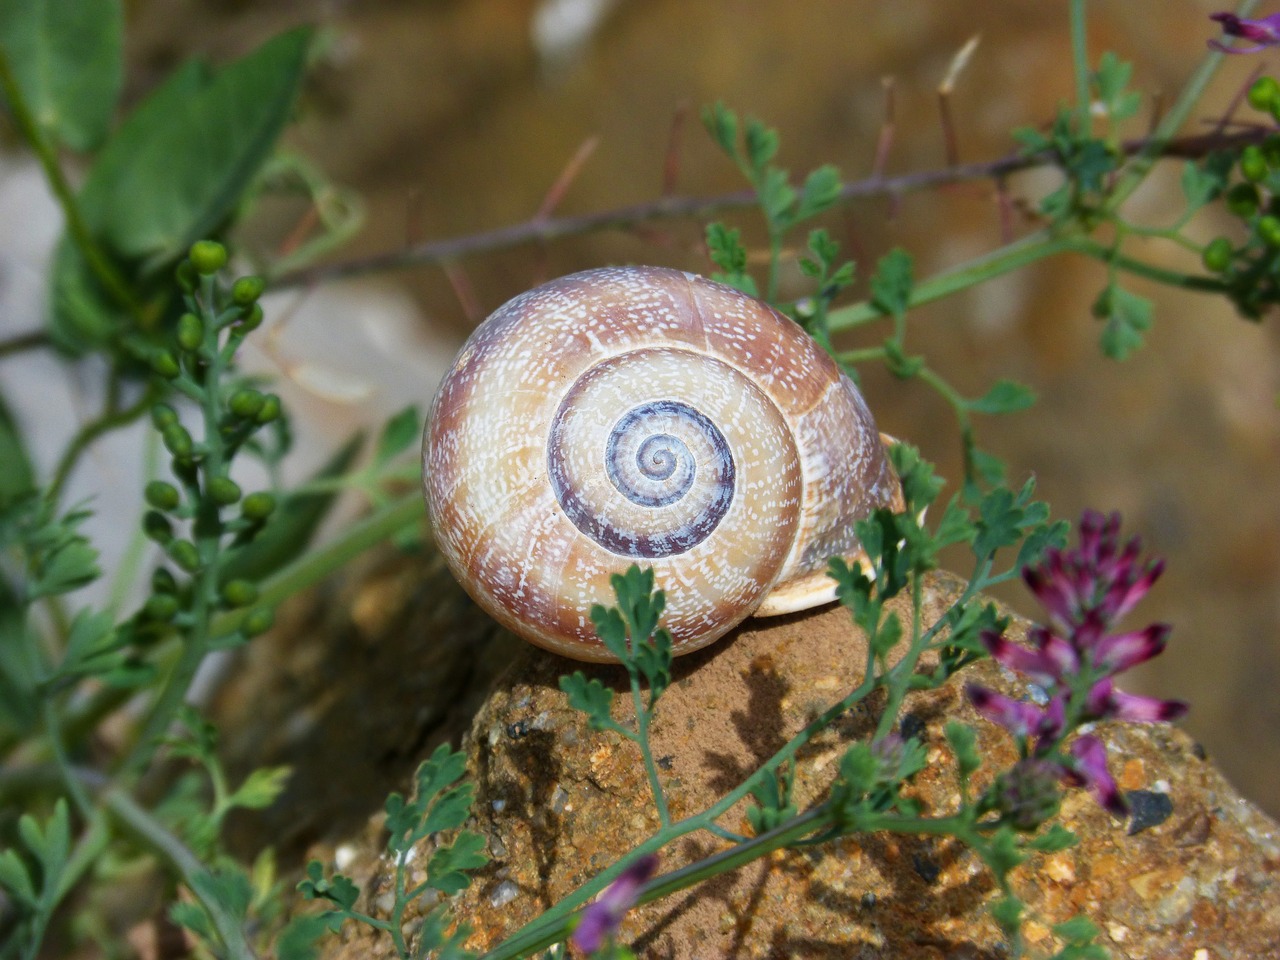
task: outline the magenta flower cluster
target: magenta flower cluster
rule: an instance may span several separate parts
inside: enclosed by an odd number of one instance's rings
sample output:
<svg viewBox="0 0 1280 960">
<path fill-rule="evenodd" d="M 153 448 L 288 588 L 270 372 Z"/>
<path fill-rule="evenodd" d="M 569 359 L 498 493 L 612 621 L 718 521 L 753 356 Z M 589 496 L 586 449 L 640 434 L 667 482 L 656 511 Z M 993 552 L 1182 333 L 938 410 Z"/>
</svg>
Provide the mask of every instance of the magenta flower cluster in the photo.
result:
<svg viewBox="0 0 1280 960">
<path fill-rule="evenodd" d="M 1023 748 L 1026 772 L 1042 778 L 1047 769 L 1069 784 L 1088 786 L 1103 807 L 1116 814 L 1124 813 L 1125 802 L 1107 768 L 1105 746 L 1094 735 L 1077 736 L 1064 756 L 1058 746 L 1081 724 L 1099 720 L 1170 721 L 1185 714 L 1186 703 L 1134 695 L 1115 688 L 1113 676 L 1164 651 L 1170 627 L 1157 623 L 1140 630 L 1116 633 L 1107 632 L 1139 602 L 1162 572 L 1163 563 L 1142 561 L 1137 537 L 1121 547 L 1118 538 L 1120 517 L 1088 511 L 1079 524 L 1080 546 L 1070 550 L 1049 549 L 1040 565 L 1023 569 L 1024 581 L 1048 613 L 1047 622 L 1028 631 L 1029 649 L 993 631 L 983 632 L 982 641 L 993 658 L 1044 688 L 1048 698 L 1044 706 L 1014 699 L 974 683 L 966 687 L 967 696 L 981 715 L 1011 731 Z"/>
<path fill-rule="evenodd" d="M 1207 43 L 1211 48 L 1224 53 L 1238 54 L 1258 52 L 1270 47 L 1280 44 L 1280 14 L 1274 14 L 1263 18 L 1251 19 L 1239 17 L 1232 13 L 1220 12 L 1209 15 L 1211 19 L 1220 23 L 1225 36 L 1238 38 L 1252 42 L 1250 46 L 1237 47 L 1229 46 L 1218 40 L 1211 40 Z"/>
</svg>

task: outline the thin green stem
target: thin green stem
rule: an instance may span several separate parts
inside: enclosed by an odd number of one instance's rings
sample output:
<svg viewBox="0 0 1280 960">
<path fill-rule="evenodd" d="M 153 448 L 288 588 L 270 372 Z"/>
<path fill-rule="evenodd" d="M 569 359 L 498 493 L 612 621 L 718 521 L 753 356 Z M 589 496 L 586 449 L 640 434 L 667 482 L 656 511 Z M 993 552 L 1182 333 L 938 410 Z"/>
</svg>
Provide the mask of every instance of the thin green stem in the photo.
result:
<svg viewBox="0 0 1280 960">
<path fill-rule="evenodd" d="M 1076 136 L 1085 137 L 1090 135 L 1092 127 L 1090 80 L 1092 71 L 1089 61 L 1087 47 L 1087 28 L 1085 10 L 1085 0 L 1070 0 L 1070 28 L 1075 96 Z"/>
<path fill-rule="evenodd" d="M 907 303 L 908 310 L 935 301 L 1061 252 L 1070 246 L 1069 237 L 1052 235 L 1048 230 L 1039 230 L 1010 244 L 919 283 L 913 287 Z M 829 321 L 832 332 L 859 327 L 882 317 L 886 312 L 870 300 L 831 311 Z"/>
<path fill-rule="evenodd" d="M 43 330 L 37 330 L 23 334 L 19 334 L 0 341 L 0 359 L 30 350 L 37 349 L 49 346 L 50 342 L 47 332 Z"/>
<path fill-rule="evenodd" d="M 9 104 L 12 116 L 21 134 L 36 155 L 48 182 L 61 208 L 70 234 L 97 279 L 112 298 L 137 319 L 143 319 L 143 312 L 129 285 L 99 245 L 85 221 L 73 191 L 62 171 L 54 148 L 38 125 L 15 78 L 7 55 L 0 49 L 0 88 Z"/>
<path fill-rule="evenodd" d="M 670 812 L 652 752 L 649 734 L 652 712 L 644 708 L 639 677 L 633 668 L 628 670 L 635 714 L 637 719 L 638 735 L 636 742 L 641 752 L 650 786 L 659 813 L 661 828 L 668 828 L 671 823 Z"/>
<path fill-rule="evenodd" d="M 64 785 L 78 813 L 85 818 L 91 817 L 93 805 L 85 789 L 74 772 L 66 751 L 59 712 L 52 696 L 43 696 L 41 704 L 41 711 L 46 735 L 56 764 L 61 774 Z"/>
<path fill-rule="evenodd" d="M 56 504 L 61 496 L 62 490 L 86 449 L 100 437 L 114 430 L 132 423 L 145 413 L 159 396 L 159 388 L 153 383 L 148 383 L 142 395 L 131 405 L 121 408 L 109 403 L 102 415 L 82 427 L 72 439 L 60 459 L 46 493 L 46 498 L 50 504 Z"/>
<path fill-rule="evenodd" d="M 229 956 L 238 960 L 252 960 L 254 955 L 236 918 L 225 910 L 216 894 L 216 879 L 194 853 L 121 789 L 110 789 L 102 795 L 101 800 L 106 808 L 123 828 L 169 864 L 205 908 Z"/>
</svg>

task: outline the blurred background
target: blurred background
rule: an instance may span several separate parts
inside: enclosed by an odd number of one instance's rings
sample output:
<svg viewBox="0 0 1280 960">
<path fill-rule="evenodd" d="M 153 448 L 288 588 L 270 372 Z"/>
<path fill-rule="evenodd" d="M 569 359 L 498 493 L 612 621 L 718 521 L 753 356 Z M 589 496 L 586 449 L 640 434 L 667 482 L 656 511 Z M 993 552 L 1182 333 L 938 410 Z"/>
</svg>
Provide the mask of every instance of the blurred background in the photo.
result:
<svg viewBox="0 0 1280 960">
<path fill-rule="evenodd" d="M 365 227 L 333 260 L 393 249 L 411 241 L 456 237 L 527 220 L 585 141 L 596 144 L 556 210 L 566 216 L 649 201 L 661 194 L 675 117 L 679 132 L 677 194 L 718 194 L 745 186 L 696 120 L 701 107 L 717 100 L 780 129 L 780 162 L 797 176 L 830 161 L 850 180 L 870 173 L 885 117 L 885 78 L 893 78 L 893 135 L 884 172 L 924 171 L 946 165 L 936 92 L 958 50 L 974 35 L 981 39 L 950 100 L 961 162 L 995 159 L 1014 150 L 1011 128 L 1042 125 L 1072 92 L 1066 2 L 974 0 L 966 4 L 743 0 L 131 0 L 127 97 L 137 99 L 193 52 L 221 61 L 240 55 L 287 26 L 309 21 L 322 27 L 317 62 L 288 142 L 365 204 Z M 1169 653 L 1131 676 L 1130 686 L 1193 702 L 1185 725 L 1248 797 L 1280 815 L 1280 339 L 1274 317 L 1256 325 L 1236 317 L 1227 302 L 1130 281 L 1128 287 L 1155 300 L 1155 325 L 1144 348 L 1124 364 L 1103 359 L 1090 306 L 1105 282 L 1099 264 L 1075 257 L 1053 260 L 912 313 L 908 345 L 967 394 L 982 394 L 998 376 L 1031 384 L 1041 399 L 1029 412 L 979 422 L 980 443 L 1009 462 L 1015 482 L 1033 475 L 1058 517 L 1075 518 L 1084 507 L 1122 511 L 1127 528 L 1168 561 L 1167 573 L 1135 616 L 1174 624 Z M 274 295 L 276 330 L 257 363 L 284 376 L 309 441 L 334 447 L 357 425 L 373 426 L 409 401 L 428 405 L 437 379 L 472 324 L 511 296 L 549 277 L 610 262 L 656 263 L 709 273 L 698 221 L 665 221 L 642 230 L 606 232 L 466 259 L 451 278 L 437 266 L 401 269 Z M 982 253 L 1002 241 L 994 184 L 985 182 L 848 205 L 825 220 L 866 279 L 875 260 L 896 245 L 912 252 L 920 278 Z M 1107 49 L 1134 63 L 1133 86 L 1148 93 L 1134 133 L 1173 98 L 1205 52 L 1214 2 L 1098 0 L 1089 4 L 1091 59 Z M 933 392 L 867 367 L 862 386 L 882 430 L 915 443 L 952 481 L 961 475 L 955 420 Z M 1275 70 L 1277 54 L 1229 58 L 1186 132 L 1204 132 L 1260 66 Z M 1179 167 L 1170 163 L 1131 202 L 1131 217 L 1156 226 L 1172 222 L 1180 205 Z M 241 241 L 263 252 L 284 248 L 306 212 L 282 202 L 261 209 Z M 8 208 L 6 248 L 36 261 L 41 254 L 30 222 Z M 1011 194 L 1032 201 L 1056 182 L 1050 171 L 1013 178 Z M 1195 261 L 1172 245 L 1153 241 L 1140 254 L 1188 270 Z M 1193 225 L 1203 240 L 1232 229 L 1226 215 L 1214 211 Z M 1038 612 L 1026 594 L 1011 589 L 1003 597 L 1028 616 Z M 744 212 L 725 218 L 758 240 L 757 219 Z M 870 327 L 847 345 L 878 344 L 884 331 Z M 799 274 L 783 274 L 792 291 L 802 290 Z"/>
</svg>

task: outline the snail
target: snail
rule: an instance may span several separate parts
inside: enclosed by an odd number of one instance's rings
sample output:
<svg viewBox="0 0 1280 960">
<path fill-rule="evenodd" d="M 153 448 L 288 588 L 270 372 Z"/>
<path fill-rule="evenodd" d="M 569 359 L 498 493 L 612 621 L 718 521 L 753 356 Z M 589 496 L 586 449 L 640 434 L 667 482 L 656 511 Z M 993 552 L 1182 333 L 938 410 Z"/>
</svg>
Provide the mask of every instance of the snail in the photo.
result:
<svg viewBox="0 0 1280 960">
<path fill-rule="evenodd" d="M 900 486 L 868 408 L 852 382 L 797 324 L 765 304 L 732 288 L 673 268 L 622 267 L 591 270 L 554 280 L 509 300 L 472 333 L 437 392 L 423 439 L 424 488 L 435 539 L 454 574 L 476 601 L 501 624 L 540 646 L 581 661 L 613 660 L 594 632 L 589 609 L 614 602 L 609 577 L 634 563 L 651 566 L 666 597 L 664 620 L 678 656 L 715 641 L 750 614 L 765 616 L 797 611 L 835 600 L 835 584 L 825 574 L 829 556 L 857 559 L 861 551 L 851 524 L 881 506 L 903 509 Z"/>
</svg>

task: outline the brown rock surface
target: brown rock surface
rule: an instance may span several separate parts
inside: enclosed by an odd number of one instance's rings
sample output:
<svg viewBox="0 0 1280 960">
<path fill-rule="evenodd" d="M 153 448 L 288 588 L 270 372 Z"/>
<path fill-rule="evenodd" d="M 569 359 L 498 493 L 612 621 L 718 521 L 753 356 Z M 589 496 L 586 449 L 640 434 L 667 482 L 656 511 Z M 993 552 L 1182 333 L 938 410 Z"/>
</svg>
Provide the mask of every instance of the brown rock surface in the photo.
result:
<svg viewBox="0 0 1280 960">
<path fill-rule="evenodd" d="M 1102 941 L 1116 958 L 1262 958 L 1280 954 L 1280 829 L 1227 784 L 1190 738 L 1170 727 L 1108 724 L 1099 728 L 1121 787 L 1158 811 L 1147 824 L 1114 822 L 1083 790 L 1067 794 L 1062 821 L 1081 838 L 1077 848 L 1032 860 L 1015 874 L 1015 888 L 1037 918 L 1025 929 L 1032 948 L 1051 953 L 1048 925 L 1082 912 L 1102 928 Z M 1004 955 L 987 909 L 994 896 L 992 878 L 977 858 L 952 840 L 879 835 L 849 837 L 824 847 L 775 854 L 738 871 L 632 913 L 622 932 L 643 957 L 802 957 L 993 958 Z M 575 665 L 530 648 L 518 654 L 476 716 L 466 743 L 477 791 L 475 828 L 487 836 L 493 861 L 454 903 L 455 916 L 473 925 L 472 949 L 491 947 L 652 833 L 659 826 L 636 748 L 613 734 L 592 732 L 557 689 L 557 678 Z M 735 785 L 813 716 L 860 680 L 864 642 L 840 607 L 810 614 L 748 624 L 733 637 L 677 662 L 675 682 L 660 704 L 652 738 L 675 819 L 701 810 Z M 929 811 L 945 814 L 958 800 L 942 725 L 956 717 L 975 724 L 985 763 L 978 784 L 1015 757 L 1007 735 L 976 717 L 954 684 L 909 698 L 902 713 L 927 744 L 930 763 L 911 788 Z M 821 797 L 847 744 L 872 730 L 881 704 L 875 699 L 854 709 L 801 752 L 795 792 L 801 807 Z M 312 851 L 323 859 L 338 859 L 365 891 L 361 905 L 377 913 L 389 863 L 379 855 L 384 839 L 377 815 L 358 839 Z M 387 956 L 390 941 L 348 924 L 328 956 Z M 664 850 L 662 870 L 671 870 L 725 845 L 707 834 L 693 834 Z M 926 617 L 937 617 L 958 588 L 956 580 L 942 574 L 927 583 Z M 1013 679 L 990 661 L 969 670 L 969 676 L 1009 691 Z M 593 674 L 621 691 L 625 678 L 618 669 L 590 667 Z M 720 821 L 731 830 L 750 832 L 741 807 Z M 619 697 L 614 714 L 625 721 L 628 703 Z"/>
</svg>

